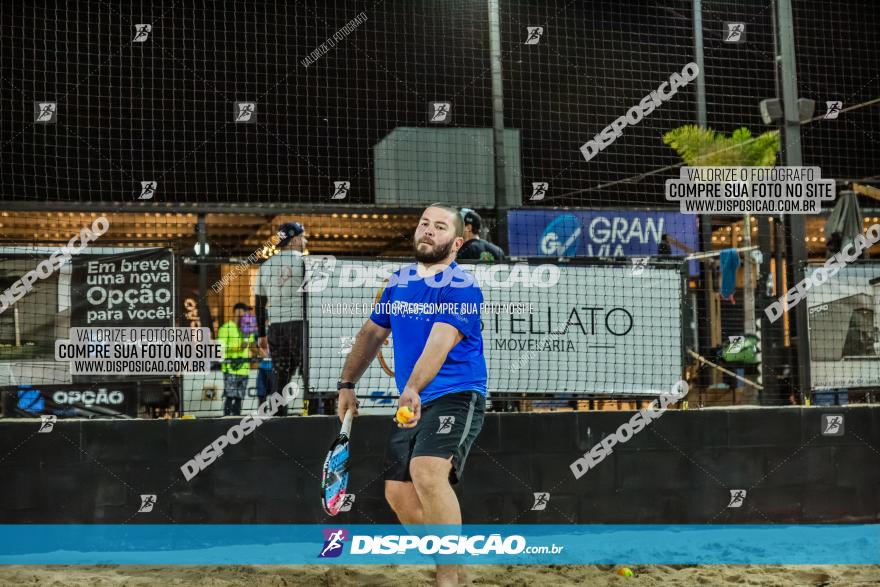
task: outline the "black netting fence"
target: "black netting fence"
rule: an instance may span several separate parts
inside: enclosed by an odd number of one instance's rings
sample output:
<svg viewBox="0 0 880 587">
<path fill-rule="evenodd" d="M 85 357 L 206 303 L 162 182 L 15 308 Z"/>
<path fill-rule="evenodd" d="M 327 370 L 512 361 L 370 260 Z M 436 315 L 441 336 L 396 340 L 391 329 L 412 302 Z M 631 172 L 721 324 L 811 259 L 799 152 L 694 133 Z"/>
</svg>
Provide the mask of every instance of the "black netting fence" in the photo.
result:
<svg viewBox="0 0 880 587">
<path fill-rule="evenodd" d="M 776 1 L 435 2 L 387 0 L 375 2 L 283 3 L 38 3 L 0 6 L 0 199 L 0 379 L 7 413 L 221 415 L 225 387 L 242 388 L 248 410 L 267 386 L 293 377 L 308 391 L 293 409 L 325 410 L 355 336 L 390 271 L 411 262 L 413 235 L 424 206 L 438 201 L 473 210 L 469 231 L 504 248 L 504 262 L 477 245 L 468 257 L 484 289 L 482 328 L 490 389 L 496 409 L 633 407 L 684 378 L 691 384 L 690 405 L 796 403 L 831 388 L 857 402 L 870 397 L 880 380 L 869 375 L 876 359 L 871 283 L 849 295 L 842 271 L 808 296 L 810 323 L 798 325 L 793 309 L 770 321 L 764 310 L 796 283 L 802 260 L 819 261 L 877 221 L 878 41 L 872 1 L 796 1 L 792 23 L 780 18 Z M 760 102 L 782 97 L 782 42 L 787 29 L 794 31 L 798 94 L 806 100 L 800 132 L 804 166 L 818 167 L 847 196 L 849 227 L 836 237 L 826 224 L 834 202 L 806 218 L 802 237 L 794 215 L 684 213 L 665 197 L 665 187 L 694 152 L 717 154 L 704 165 L 782 165 L 789 161 L 781 130 L 782 114 Z M 192 373 L 76 373 L 56 356 L 56 340 L 69 340 L 72 328 L 142 328 L 199 327 L 239 348 L 235 363 Z M 358 393 L 377 410 L 389 410 L 397 390 L 391 341 L 365 375 Z M 284 370 L 260 348 L 262 302 L 267 324 L 302 323 L 286 340 Z M 312 259 L 325 259 L 326 283 L 320 291 L 299 291 Z M 278 231 L 293 221 L 302 224 L 306 241 L 279 249 Z M 700 123 L 719 134 L 711 138 L 681 127 Z M 800 366 L 811 356 L 810 385 Z M 695 32 L 695 6 L 703 26 Z M 804 255 L 794 239 L 806 238 Z"/>
</svg>

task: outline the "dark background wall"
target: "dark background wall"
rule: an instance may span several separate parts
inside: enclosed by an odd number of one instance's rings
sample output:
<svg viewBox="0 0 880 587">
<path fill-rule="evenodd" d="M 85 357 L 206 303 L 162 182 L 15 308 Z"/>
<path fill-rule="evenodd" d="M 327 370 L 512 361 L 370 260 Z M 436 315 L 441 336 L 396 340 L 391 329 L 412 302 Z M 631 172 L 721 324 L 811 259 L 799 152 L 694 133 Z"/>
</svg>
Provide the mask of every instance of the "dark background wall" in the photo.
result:
<svg viewBox="0 0 880 587">
<path fill-rule="evenodd" d="M 669 411 L 577 481 L 568 465 L 630 417 L 633 413 L 490 414 L 470 456 L 459 491 L 465 523 L 782 523 L 877 522 L 880 510 L 880 407 L 806 408 Z M 38 421 L 4 421 L 0 428 L 0 523 L 325 523 L 319 496 L 321 466 L 327 446 L 338 430 L 338 421 L 326 416 L 269 420 L 188 483 L 178 467 L 235 423 L 234 419 L 150 421 L 59 421 L 51 433 L 38 433 Z M 356 496 L 353 508 L 335 519 L 349 523 L 391 523 L 395 521 L 382 496 L 382 455 L 390 421 L 386 417 L 366 416 L 356 419 L 353 431 L 353 466 L 349 488 Z M 820 434 L 821 416 L 828 413 L 844 414 L 844 435 L 835 437 Z M 535 492 L 550 492 L 549 503 L 544 511 L 532 511 Z M 152 513 L 137 513 L 142 494 L 157 495 Z M 728 508 L 732 488 L 748 491 L 741 508 Z"/>
</svg>

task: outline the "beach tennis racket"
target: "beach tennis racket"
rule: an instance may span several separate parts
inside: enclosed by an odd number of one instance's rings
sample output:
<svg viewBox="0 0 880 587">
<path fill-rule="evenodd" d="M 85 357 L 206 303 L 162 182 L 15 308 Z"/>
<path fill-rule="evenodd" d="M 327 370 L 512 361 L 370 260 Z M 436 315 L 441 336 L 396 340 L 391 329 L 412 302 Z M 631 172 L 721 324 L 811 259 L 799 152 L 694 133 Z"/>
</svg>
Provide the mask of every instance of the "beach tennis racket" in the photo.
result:
<svg viewBox="0 0 880 587">
<path fill-rule="evenodd" d="M 354 414 L 352 410 L 347 410 L 339 434 L 332 444 L 325 460 L 322 475 L 322 506 L 328 515 L 335 516 L 339 511 L 343 503 L 347 488 L 349 475 L 349 444 L 350 432 Z"/>
</svg>

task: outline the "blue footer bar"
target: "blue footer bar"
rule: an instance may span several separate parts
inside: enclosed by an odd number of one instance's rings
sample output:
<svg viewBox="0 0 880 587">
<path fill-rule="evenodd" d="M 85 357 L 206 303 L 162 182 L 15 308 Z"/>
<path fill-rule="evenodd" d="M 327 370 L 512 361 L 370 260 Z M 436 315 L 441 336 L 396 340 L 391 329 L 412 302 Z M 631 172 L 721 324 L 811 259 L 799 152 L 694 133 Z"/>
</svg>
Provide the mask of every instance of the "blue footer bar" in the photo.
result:
<svg viewBox="0 0 880 587">
<path fill-rule="evenodd" d="M 485 525 L 404 527 L 389 525 L 0 525 L 0 564 L 382 564 L 676 564 L 880 564 L 880 525 L 517 525 L 495 526 Z"/>
</svg>

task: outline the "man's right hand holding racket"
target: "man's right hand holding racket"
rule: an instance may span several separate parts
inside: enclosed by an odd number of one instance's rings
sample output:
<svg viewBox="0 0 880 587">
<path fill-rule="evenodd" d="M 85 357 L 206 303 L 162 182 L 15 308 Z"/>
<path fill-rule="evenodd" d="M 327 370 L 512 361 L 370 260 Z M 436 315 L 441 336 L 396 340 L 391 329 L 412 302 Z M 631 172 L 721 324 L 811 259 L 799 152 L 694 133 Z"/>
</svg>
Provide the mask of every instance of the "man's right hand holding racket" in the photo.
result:
<svg viewBox="0 0 880 587">
<path fill-rule="evenodd" d="M 337 411 L 340 421 L 343 421 L 347 411 L 351 410 L 354 416 L 358 416 L 358 404 L 354 390 L 352 389 L 343 388 L 338 391 Z"/>
</svg>

